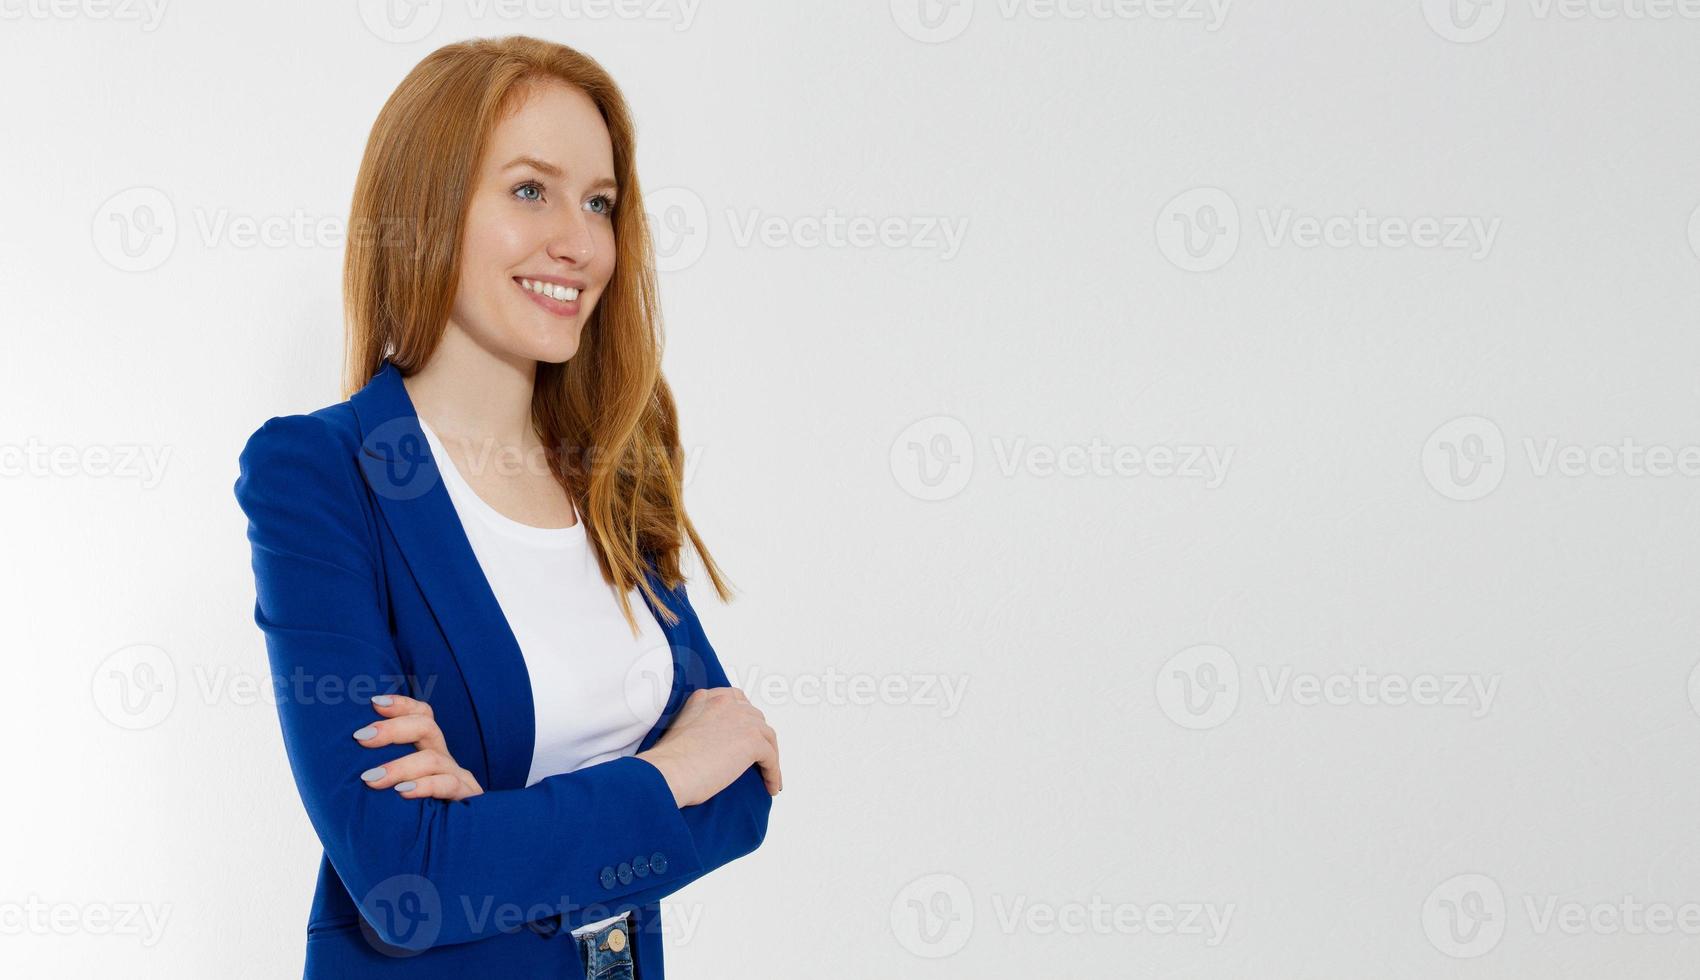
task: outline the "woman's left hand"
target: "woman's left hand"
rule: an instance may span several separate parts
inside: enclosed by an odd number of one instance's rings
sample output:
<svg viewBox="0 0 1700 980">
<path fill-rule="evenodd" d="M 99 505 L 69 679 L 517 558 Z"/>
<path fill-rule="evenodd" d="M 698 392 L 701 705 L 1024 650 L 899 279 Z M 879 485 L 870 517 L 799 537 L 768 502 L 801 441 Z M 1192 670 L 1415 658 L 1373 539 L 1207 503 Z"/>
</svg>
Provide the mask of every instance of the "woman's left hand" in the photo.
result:
<svg viewBox="0 0 1700 980">
<path fill-rule="evenodd" d="M 354 733 L 361 745 L 370 748 L 412 743 L 418 750 L 362 773 L 361 778 L 371 789 L 393 788 L 406 798 L 458 800 L 481 795 L 483 790 L 471 773 L 456 763 L 427 703 L 397 694 L 372 698 L 372 707 L 385 718 Z"/>
</svg>

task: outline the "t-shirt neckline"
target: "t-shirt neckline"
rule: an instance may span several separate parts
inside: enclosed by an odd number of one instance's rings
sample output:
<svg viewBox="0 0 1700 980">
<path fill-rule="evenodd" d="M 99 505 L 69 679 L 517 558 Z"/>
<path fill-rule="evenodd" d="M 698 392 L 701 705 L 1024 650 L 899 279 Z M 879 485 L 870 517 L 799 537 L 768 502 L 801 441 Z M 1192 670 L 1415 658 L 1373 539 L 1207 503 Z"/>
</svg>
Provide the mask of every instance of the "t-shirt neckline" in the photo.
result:
<svg viewBox="0 0 1700 980">
<path fill-rule="evenodd" d="M 544 528 L 523 523 L 502 514 L 481 497 L 460 472 L 441 439 L 422 417 L 418 417 L 419 425 L 429 444 L 439 473 L 452 491 L 452 499 L 458 504 L 463 502 L 475 512 L 479 520 L 502 534 L 539 546 L 565 548 L 585 543 L 584 519 L 572 501 L 576 523 L 566 528 Z"/>
</svg>

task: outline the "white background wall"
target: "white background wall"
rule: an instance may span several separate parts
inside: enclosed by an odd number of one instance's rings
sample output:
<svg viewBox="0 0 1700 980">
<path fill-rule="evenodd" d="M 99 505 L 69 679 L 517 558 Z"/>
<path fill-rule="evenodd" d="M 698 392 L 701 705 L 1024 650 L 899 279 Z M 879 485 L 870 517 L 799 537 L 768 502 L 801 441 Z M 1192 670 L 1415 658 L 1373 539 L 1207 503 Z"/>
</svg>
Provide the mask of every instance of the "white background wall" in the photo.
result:
<svg viewBox="0 0 1700 980">
<path fill-rule="evenodd" d="M 0 2 L 0 86 L 6 93 L 0 383 L 5 805 L 0 811 L 0 972 L 9 976 L 298 977 L 318 847 L 284 763 L 234 481 L 238 448 L 262 420 L 338 401 L 340 231 L 367 130 L 392 87 L 430 49 L 465 36 L 532 33 L 585 49 L 620 79 L 640 123 L 641 169 L 661 231 L 671 379 L 694 460 L 690 512 L 742 594 L 725 607 L 692 586 L 710 638 L 780 733 L 787 780 L 764 848 L 670 900 L 669 964 L 679 977 L 1657 977 L 1691 974 L 1700 957 L 1700 715 L 1696 715 L 1700 226 L 1695 97 L 1700 81 L 1700 4 L 1653 0 L 1396 2 L 996 2 L 587 5 L 434 0 L 402 29 L 377 4 Z M 818 237 L 823 222 L 855 218 L 885 231 L 876 240 Z M 125 707 L 120 682 L 168 685 L 144 712 Z M 1217 462 L 1165 469 L 1160 448 Z"/>
</svg>

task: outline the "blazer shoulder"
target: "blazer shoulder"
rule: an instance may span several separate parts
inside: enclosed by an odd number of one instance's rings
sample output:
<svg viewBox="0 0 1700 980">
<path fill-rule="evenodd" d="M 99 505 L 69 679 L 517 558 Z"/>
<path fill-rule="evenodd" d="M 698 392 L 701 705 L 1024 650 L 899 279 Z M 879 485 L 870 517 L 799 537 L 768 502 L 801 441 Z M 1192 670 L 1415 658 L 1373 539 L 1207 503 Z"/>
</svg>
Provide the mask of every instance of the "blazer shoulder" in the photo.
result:
<svg viewBox="0 0 1700 980">
<path fill-rule="evenodd" d="M 244 447 L 244 456 L 249 450 L 281 442 L 301 447 L 334 443 L 351 451 L 358 447 L 359 439 L 358 423 L 351 404 L 345 401 L 309 412 L 269 417 L 249 436 Z"/>
<path fill-rule="evenodd" d="M 239 475 L 235 489 L 239 496 L 256 474 L 299 484 L 304 479 L 335 477 L 344 469 L 353 474 L 359 443 L 358 423 L 350 403 L 345 401 L 306 413 L 273 416 L 261 424 L 247 439 L 239 456 Z"/>
</svg>

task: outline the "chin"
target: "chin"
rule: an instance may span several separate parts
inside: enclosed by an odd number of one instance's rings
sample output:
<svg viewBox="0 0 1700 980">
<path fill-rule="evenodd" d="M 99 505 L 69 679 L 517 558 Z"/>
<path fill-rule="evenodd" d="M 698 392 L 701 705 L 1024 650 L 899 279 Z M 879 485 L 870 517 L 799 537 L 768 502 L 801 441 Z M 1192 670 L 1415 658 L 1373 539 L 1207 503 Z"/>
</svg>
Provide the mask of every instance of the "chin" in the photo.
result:
<svg viewBox="0 0 1700 980">
<path fill-rule="evenodd" d="M 554 327 L 550 335 L 544 338 L 536 355 L 536 360 L 554 363 L 563 363 L 569 360 L 581 350 L 581 327 L 575 323 L 570 325 L 559 325 Z"/>
</svg>

